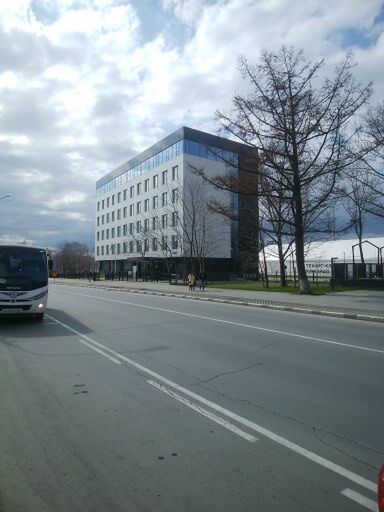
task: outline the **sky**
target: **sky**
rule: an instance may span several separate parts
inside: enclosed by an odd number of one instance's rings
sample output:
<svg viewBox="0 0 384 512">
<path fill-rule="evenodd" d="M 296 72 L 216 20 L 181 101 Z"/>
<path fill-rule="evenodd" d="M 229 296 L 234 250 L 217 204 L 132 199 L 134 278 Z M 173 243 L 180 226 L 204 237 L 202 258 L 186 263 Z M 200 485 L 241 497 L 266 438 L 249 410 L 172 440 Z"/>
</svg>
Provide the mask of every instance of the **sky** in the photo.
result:
<svg viewBox="0 0 384 512">
<path fill-rule="evenodd" d="M 373 101 L 382 102 L 384 94 L 384 5 L 376 0 L 0 0 L 0 197 L 11 194 L 8 198 L 0 199 L 0 240 L 29 243 L 55 248 L 67 240 L 85 243 L 92 249 L 94 245 L 95 188 L 96 180 L 183 125 L 213 133 L 220 129 L 214 111 L 227 109 L 235 92 L 246 93 L 247 88 L 238 71 L 239 56 L 244 55 L 250 63 L 257 64 L 261 49 L 277 49 L 284 44 L 304 49 L 306 57 L 311 60 L 326 59 L 324 73 L 328 73 L 352 49 L 357 63 L 356 75 L 364 83 L 374 81 L 375 94 Z M 372 222 L 367 234 L 382 234 L 381 224 Z"/>
</svg>

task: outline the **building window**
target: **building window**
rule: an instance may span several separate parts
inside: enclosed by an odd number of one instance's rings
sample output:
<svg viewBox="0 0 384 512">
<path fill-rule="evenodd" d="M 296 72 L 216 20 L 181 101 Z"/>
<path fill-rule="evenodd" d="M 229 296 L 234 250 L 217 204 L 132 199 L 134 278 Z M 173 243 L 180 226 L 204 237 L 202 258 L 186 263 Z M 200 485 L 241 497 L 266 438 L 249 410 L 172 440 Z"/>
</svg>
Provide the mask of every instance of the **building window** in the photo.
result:
<svg viewBox="0 0 384 512">
<path fill-rule="evenodd" d="M 166 228 L 167 226 L 167 214 L 163 214 L 162 217 L 162 228 Z"/>
<path fill-rule="evenodd" d="M 156 195 L 157 196 L 153 196 L 153 209 L 157 209 L 158 205 L 158 196 Z"/>
<path fill-rule="evenodd" d="M 136 224 L 136 231 L 137 233 L 141 233 L 141 221 L 137 221 Z"/>
<path fill-rule="evenodd" d="M 162 239 L 162 250 L 167 250 L 167 236 L 163 236 Z"/>
<path fill-rule="evenodd" d="M 168 206 L 167 205 L 167 192 L 164 192 L 162 195 L 162 207 Z"/>
<path fill-rule="evenodd" d="M 112 207 L 115 203 L 115 196 L 113 193 L 112 198 Z"/>
<path fill-rule="evenodd" d="M 144 204 L 144 210 L 145 212 L 149 211 L 149 199 L 145 199 Z"/>
<path fill-rule="evenodd" d="M 108 208 L 110 204 L 110 198 L 108 197 L 106 201 L 106 207 Z"/>
<path fill-rule="evenodd" d="M 102 230 L 101 235 L 101 239 L 104 240 L 104 230 Z"/>
<path fill-rule="evenodd" d="M 106 229 L 106 238 L 108 241 L 109 237 L 109 229 L 110 228 Z"/>
<path fill-rule="evenodd" d="M 121 209 L 118 209 L 117 212 L 117 220 L 120 220 L 121 218 Z"/>
<path fill-rule="evenodd" d="M 173 167 L 172 168 L 172 180 L 174 181 L 178 179 L 178 167 L 177 165 Z"/>
<path fill-rule="evenodd" d="M 104 255 L 104 246 L 101 246 L 101 255 Z"/>
<path fill-rule="evenodd" d="M 127 246 L 128 246 L 127 242 L 124 242 L 123 245 L 123 253 L 126 254 L 127 252 Z"/>
<path fill-rule="evenodd" d="M 136 213 L 139 214 L 141 213 L 141 202 L 138 202 L 136 206 Z"/>
<path fill-rule="evenodd" d="M 153 189 L 157 189 L 158 185 L 158 175 L 154 175 L 153 178 Z"/>
<path fill-rule="evenodd" d="M 123 194 L 123 201 L 126 201 L 127 199 L 127 189 L 124 189 Z"/>
<path fill-rule="evenodd" d="M 97 226 L 101 225 L 100 224 L 100 219 L 101 218 L 97 217 Z"/>
<path fill-rule="evenodd" d="M 152 241 L 152 249 L 153 251 L 157 251 L 158 249 L 158 243 L 156 238 L 153 238 Z"/>
<path fill-rule="evenodd" d="M 99 241 L 100 235 L 99 230 L 97 233 L 97 241 Z"/>
<path fill-rule="evenodd" d="M 127 236 L 128 233 L 127 224 L 124 224 L 123 227 L 123 236 Z"/>
<path fill-rule="evenodd" d="M 106 208 L 105 207 L 105 200 L 102 200 L 102 209 Z"/>
<path fill-rule="evenodd" d="M 98 202 L 97 205 L 97 211 L 101 210 L 100 209 L 100 202 Z"/>
<path fill-rule="evenodd" d="M 115 211 L 112 211 L 111 216 L 111 222 L 114 222 L 115 220 Z"/>
<path fill-rule="evenodd" d="M 174 250 L 178 249 L 178 239 L 177 235 L 172 235 L 172 249 Z"/>
<path fill-rule="evenodd" d="M 144 250 L 145 252 L 149 251 L 149 240 L 147 239 L 145 239 L 144 244 Z"/>
<path fill-rule="evenodd" d="M 147 192 L 149 191 L 149 179 L 146 179 L 144 182 L 144 191 Z"/>
<path fill-rule="evenodd" d="M 104 225 L 105 216 L 103 214 L 102 216 L 102 220 L 101 218 L 102 222 L 102 225 Z"/>
<path fill-rule="evenodd" d="M 177 220 L 178 222 L 177 216 L 177 212 L 172 212 L 172 227 L 176 227 L 177 225 Z"/>
<path fill-rule="evenodd" d="M 117 203 L 120 203 L 121 201 L 121 192 L 118 192 L 117 197 Z"/>
<path fill-rule="evenodd" d="M 110 220 L 110 213 L 107 213 L 106 216 L 106 223 L 108 224 Z"/>
<path fill-rule="evenodd" d="M 172 203 L 175 203 L 177 200 L 178 194 L 178 190 L 177 188 L 172 190 Z"/>
<path fill-rule="evenodd" d="M 115 238 L 115 228 L 111 228 L 111 237 L 112 239 Z"/>
<path fill-rule="evenodd" d="M 162 172 L 162 185 L 166 185 L 167 183 L 167 170 L 166 170 Z"/>
<path fill-rule="evenodd" d="M 144 232 L 148 232 L 149 230 L 149 219 L 145 219 L 144 224 Z"/>
<path fill-rule="evenodd" d="M 117 254 L 120 254 L 120 250 L 121 248 L 120 243 L 117 243 Z"/>
<path fill-rule="evenodd" d="M 134 225 L 135 224 L 131 223 L 129 225 L 129 234 L 132 235 L 134 234 Z"/>
<path fill-rule="evenodd" d="M 155 230 L 156 230 L 157 226 L 157 222 L 158 218 L 157 217 L 153 217 L 152 220 L 152 229 Z"/>
<path fill-rule="evenodd" d="M 132 203 L 129 208 L 131 218 L 134 214 L 134 206 Z"/>
<path fill-rule="evenodd" d="M 134 252 L 134 243 L 135 242 L 131 241 L 129 243 L 129 252 L 132 253 Z"/>
<path fill-rule="evenodd" d="M 111 250 L 111 254 L 115 254 L 115 244 L 111 244 L 110 248 Z"/>
<path fill-rule="evenodd" d="M 137 195 L 140 195 L 141 193 L 141 183 L 137 183 Z"/>
<path fill-rule="evenodd" d="M 106 255 L 109 255 L 109 245 L 106 245 Z M 111 247 L 112 249 L 112 246 Z"/>
<path fill-rule="evenodd" d="M 117 229 L 117 237 L 121 237 L 121 226 L 118 226 Z"/>
<path fill-rule="evenodd" d="M 133 198 L 134 196 L 134 186 L 131 186 L 130 189 L 130 198 Z"/>
<path fill-rule="evenodd" d="M 123 218 L 127 218 L 127 207 L 124 207 L 123 210 Z"/>
<path fill-rule="evenodd" d="M 141 253 L 142 246 L 141 241 L 137 241 L 136 244 L 136 252 Z"/>
<path fill-rule="evenodd" d="M 97 246 L 96 251 L 97 256 L 99 256 L 99 246 L 98 248 Z"/>
</svg>

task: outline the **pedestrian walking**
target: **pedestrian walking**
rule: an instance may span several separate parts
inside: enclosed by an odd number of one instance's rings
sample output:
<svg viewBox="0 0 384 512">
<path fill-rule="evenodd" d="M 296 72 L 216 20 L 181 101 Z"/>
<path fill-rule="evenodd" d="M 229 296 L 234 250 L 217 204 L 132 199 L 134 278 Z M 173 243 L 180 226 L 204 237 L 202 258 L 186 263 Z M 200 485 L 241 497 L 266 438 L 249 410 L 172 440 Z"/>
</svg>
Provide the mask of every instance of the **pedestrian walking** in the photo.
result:
<svg viewBox="0 0 384 512">
<path fill-rule="evenodd" d="M 192 271 L 188 275 L 187 280 L 189 287 L 189 291 L 195 291 L 196 278 Z"/>
</svg>

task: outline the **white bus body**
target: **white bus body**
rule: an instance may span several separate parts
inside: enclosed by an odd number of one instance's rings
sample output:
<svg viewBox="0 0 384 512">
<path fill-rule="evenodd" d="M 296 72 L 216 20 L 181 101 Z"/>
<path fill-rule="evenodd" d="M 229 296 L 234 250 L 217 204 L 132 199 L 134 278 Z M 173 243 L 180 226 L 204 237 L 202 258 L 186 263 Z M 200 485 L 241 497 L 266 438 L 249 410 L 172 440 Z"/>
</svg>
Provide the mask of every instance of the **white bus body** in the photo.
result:
<svg viewBox="0 0 384 512">
<path fill-rule="evenodd" d="M 33 315 L 35 319 L 42 320 L 47 306 L 48 292 L 48 262 L 47 253 L 44 248 L 32 247 L 21 245 L 10 245 L 0 244 L 0 315 Z"/>
</svg>

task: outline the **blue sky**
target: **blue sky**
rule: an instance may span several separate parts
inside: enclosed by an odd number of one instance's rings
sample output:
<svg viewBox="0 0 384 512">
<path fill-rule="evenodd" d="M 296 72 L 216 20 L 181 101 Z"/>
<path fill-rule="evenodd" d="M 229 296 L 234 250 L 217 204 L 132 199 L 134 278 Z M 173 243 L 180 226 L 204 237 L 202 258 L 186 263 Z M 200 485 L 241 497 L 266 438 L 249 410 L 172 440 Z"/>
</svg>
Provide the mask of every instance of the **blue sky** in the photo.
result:
<svg viewBox="0 0 384 512">
<path fill-rule="evenodd" d="M 247 92 L 238 71 L 238 58 L 241 53 L 256 64 L 261 48 L 277 49 L 283 44 L 303 48 L 309 59 L 326 58 L 325 74 L 344 57 L 345 51 L 353 48 L 357 64 L 356 75 L 364 82 L 373 80 L 375 84 L 375 101 L 382 101 L 384 88 L 384 8 L 378 0 L 322 0 L 100 0 L 0 0 L 0 196 L 10 193 L 13 197 L 0 201 L 0 238 L 17 241 L 28 240 L 38 244 L 54 247 L 65 241 L 81 241 L 93 247 L 95 182 L 101 176 L 182 125 L 213 132 L 219 128 L 214 115 L 216 109 L 226 109 L 234 92 Z M 379 223 L 370 223 L 369 231 L 380 233 Z"/>
</svg>

